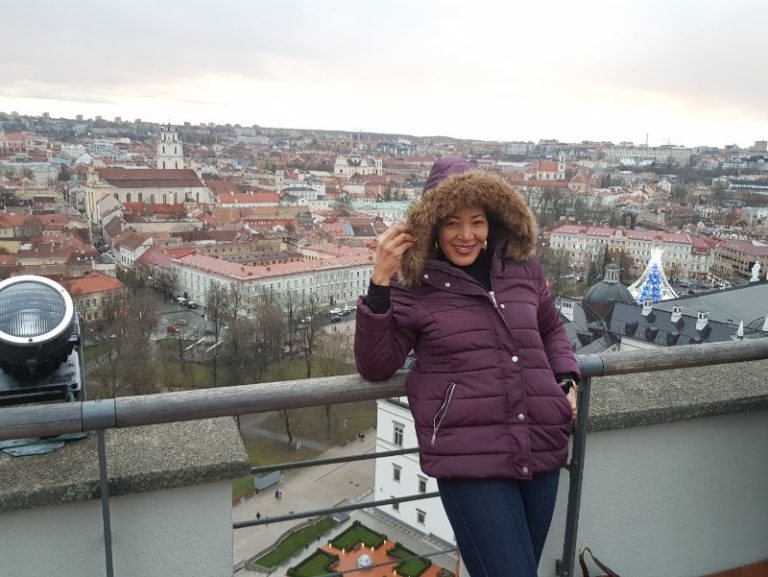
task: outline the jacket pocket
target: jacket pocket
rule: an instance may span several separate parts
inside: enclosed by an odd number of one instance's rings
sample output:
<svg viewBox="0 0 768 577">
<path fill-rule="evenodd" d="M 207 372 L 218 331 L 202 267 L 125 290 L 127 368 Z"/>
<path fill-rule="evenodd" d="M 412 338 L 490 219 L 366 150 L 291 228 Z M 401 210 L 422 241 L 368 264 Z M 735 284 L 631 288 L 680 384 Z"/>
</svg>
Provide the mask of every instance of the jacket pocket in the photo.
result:
<svg viewBox="0 0 768 577">
<path fill-rule="evenodd" d="M 431 440 L 431 444 L 434 445 L 441 426 L 451 404 L 456 386 L 456 383 L 451 382 L 445 393 L 443 401 L 440 407 L 434 416 L 433 421 L 433 432 Z"/>
</svg>

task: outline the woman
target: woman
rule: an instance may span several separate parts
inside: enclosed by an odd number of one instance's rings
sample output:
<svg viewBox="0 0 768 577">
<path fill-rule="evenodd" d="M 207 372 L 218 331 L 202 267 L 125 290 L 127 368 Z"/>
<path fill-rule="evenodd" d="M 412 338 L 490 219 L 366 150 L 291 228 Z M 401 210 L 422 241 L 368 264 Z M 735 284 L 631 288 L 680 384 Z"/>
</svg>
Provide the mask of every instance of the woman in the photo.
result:
<svg viewBox="0 0 768 577">
<path fill-rule="evenodd" d="M 534 254 L 538 235 L 535 217 L 519 195 L 499 177 L 475 170 L 462 158 L 445 158 L 434 163 L 421 200 L 411 208 L 406 223 L 391 227 L 378 241 L 369 294 L 358 303 L 355 349 L 358 370 L 366 380 L 386 380 L 401 367 L 413 348 L 417 359 L 407 376 L 406 388 L 418 439 L 422 471 L 437 478 L 441 498 L 471 577 L 535 576 L 554 507 L 560 469 L 566 462 L 570 423 L 576 414 L 577 363 Z"/>
</svg>

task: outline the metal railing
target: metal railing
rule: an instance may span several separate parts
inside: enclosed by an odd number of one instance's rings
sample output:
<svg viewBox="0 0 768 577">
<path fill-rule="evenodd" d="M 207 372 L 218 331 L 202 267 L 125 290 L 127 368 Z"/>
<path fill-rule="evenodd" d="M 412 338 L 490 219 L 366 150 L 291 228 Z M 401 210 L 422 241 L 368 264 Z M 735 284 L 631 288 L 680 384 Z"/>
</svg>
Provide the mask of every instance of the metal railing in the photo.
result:
<svg viewBox="0 0 768 577">
<path fill-rule="evenodd" d="M 147 425 L 179 421 L 218 417 L 403 396 L 406 371 L 401 371 L 386 382 L 372 383 L 354 375 L 279 382 L 91 401 L 3 408 L 0 412 L 0 440 L 28 437 L 51 436 L 68 433 Z M 561 577 L 572 577 L 575 555 L 589 408 L 591 377 L 649 372 L 768 359 L 768 339 L 751 340 L 675 347 L 637 351 L 595 354 L 578 357 L 583 378 L 577 399 L 579 414 L 575 428 L 569 472 L 570 476 L 563 555 L 557 563 L 556 573 Z M 432 498 L 438 494 L 422 494 L 370 503 L 347 505 L 334 511 L 351 510 L 424 498 Z M 271 523 L 319 515 L 326 509 L 270 518 Z M 270 470 L 320 464 L 316 461 L 259 468 L 259 472 Z M 384 456 L 379 454 L 334 460 L 339 462 Z M 246 521 L 236 525 L 248 526 L 259 524 Z M 405 449 L 395 453 L 402 454 L 416 450 Z"/>
</svg>

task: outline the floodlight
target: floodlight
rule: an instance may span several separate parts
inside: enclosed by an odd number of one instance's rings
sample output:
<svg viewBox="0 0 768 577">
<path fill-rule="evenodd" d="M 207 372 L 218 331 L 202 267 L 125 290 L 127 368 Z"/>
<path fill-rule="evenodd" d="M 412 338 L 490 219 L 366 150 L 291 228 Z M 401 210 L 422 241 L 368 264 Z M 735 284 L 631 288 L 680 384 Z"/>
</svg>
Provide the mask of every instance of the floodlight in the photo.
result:
<svg viewBox="0 0 768 577">
<path fill-rule="evenodd" d="M 81 388 L 81 369 L 76 347 L 80 342 L 79 324 L 71 296 L 59 283 L 44 277 L 29 275 L 20 275 L 0 282 L 0 368 L 6 375 L 0 375 L 0 404 L 8 404 L 10 399 L 40 397 L 47 399 L 63 395 L 67 399 L 75 391 L 77 397 Z"/>
</svg>

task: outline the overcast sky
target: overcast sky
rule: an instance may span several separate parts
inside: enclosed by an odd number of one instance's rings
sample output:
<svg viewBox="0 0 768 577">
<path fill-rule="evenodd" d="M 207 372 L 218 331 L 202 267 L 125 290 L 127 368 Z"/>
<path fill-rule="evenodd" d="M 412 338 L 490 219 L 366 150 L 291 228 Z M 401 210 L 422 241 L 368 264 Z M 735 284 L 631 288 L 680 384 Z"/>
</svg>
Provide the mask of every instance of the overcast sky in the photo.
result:
<svg viewBox="0 0 768 577">
<path fill-rule="evenodd" d="M 96 0 L 27 0 L 3 3 L 0 13 L 0 111 L 73 117 L 77 114 L 179 123 L 186 121 L 434 135 L 509 141 L 555 138 L 561 141 L 604 140 L 657 144 L 708 145 L 741 144 L 768 138 L 768 43 L 765 32 L 768 4 L 765 0 L 356 0 L 134 0 L 127 2 Z"/>
</svg>

